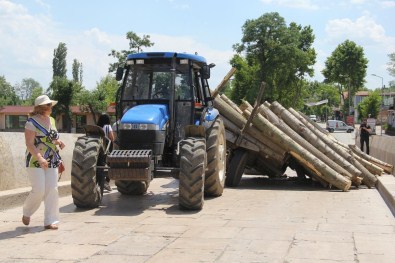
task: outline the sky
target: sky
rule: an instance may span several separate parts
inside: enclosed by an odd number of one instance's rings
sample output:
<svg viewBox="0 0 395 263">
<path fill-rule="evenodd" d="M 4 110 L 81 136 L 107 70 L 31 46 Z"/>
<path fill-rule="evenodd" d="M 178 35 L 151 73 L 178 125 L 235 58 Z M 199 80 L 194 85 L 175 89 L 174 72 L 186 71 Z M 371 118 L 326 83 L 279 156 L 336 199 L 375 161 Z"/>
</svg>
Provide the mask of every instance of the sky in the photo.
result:
<svg viewBox="0 0 395 263">
<path fill-rule="evenodd" d="M 395 53 L 395 0 L 221 0 L 118 0 L 114 1 L 96 0 L 0 0 L 0 74 L 12 85 L 18 84 L 25 78 L 33 78 L 46 89 L 52 78 L 52 66 L 53 52 L 60 42 L 66 43 L 67 51 L 67 76 L 72 79 L 72 63 L 75 58 L 83 64 L 83 85 L 90 90 L 94 89 L 99 81 L 108 74 L 109 63 L 115 62 L 114 58 L 108 56 L 112 49 L 119 50 L 128 49 L 127 32 L 132 31 L 140 36 L 149 35 L 154 46 L 143 51 L 167 51 L 197 53 L 216 65 L 211 71 L 210 86 L 212 90 L 219 84 L 231 68 L 229 61 L 235 53 L 232 46 L 242 41 L 242 27 L 246 21 L 256 19 L 266 13 L 277 12 L 283 17 L 288 25 L 293 22 L 302 26 L 310 26 L 315 36 L 314 47 L 317 54 L 314 77 L 310 80 L 324 81 L 322 72 L 326 60 L 338 45 L 349 39 L 364 49 L 365 57 L 369 60 L 365 86 L 370 89 L 380 88 L 382 84 L 386 85 L 395 78 L 389 75 L 387 70 L 389 59 L 388 54 Z"/>
</svg>

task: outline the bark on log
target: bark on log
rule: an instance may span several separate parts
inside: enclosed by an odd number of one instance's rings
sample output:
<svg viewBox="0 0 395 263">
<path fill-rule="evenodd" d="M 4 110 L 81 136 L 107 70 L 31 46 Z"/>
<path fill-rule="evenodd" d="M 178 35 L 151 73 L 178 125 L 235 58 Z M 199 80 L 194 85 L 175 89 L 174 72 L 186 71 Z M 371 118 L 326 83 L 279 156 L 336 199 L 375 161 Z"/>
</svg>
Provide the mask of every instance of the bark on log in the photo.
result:
<svg viewBox="0 0 395 263">
<path fill-rule="evenodd" d="M 223 94 L 219 97 L 224 101 L 233 109 L 240 114 L 241 117 L 243 114 L 242 112 L 236 104 L 225 95 Z"/>
<path fill-rule="evenodd" d="M 341 166 L 315 147 L 314 145 L 300 135 L 281 120 L 279 118 L 277 115 L 264 105 L 260 105 L 260 113 L 262 113 L 268 117 L 269 121 L 282 131 L 289 136 L 299 144 L 305 148 L 328 165 L 334 170 L 340 174 L 347 177 L 348 179 L 353 180 L 353 175 L 346 170 Z"/>
<path fill-rule="evenodd" d="M 348 152 L 342 147 L 337 144 L 332 140 L 327 137 L 329 136 L 322 136 L 322 133 L 316 129 L 308 122 L 296 111 L 290 107 L 289 111 L 298 119 L 309 129 L 318 136 L 320 136 L 324 142 L 341 156 L 345 159 L 347 160 L 353 165 L 360 171 L 362 172 L 363 183 L 369 187 L 372 187 L 376 185 L 377 181 L 377 180 L 376 176 L 371 173 L 361 164 Z"/>
<path fill-rule="evenodd" d="M 253 118 L 253 123 L 255 126 L 269 137 L 276 141 L 280 144 L 283 144 L 288 152 L 294 152 L 307 162 L 313 168 L 317 171 L 317 175 L 322 177 L 323 179 L 339 189 L 346 191 L 351 187 L 351 181 L 338 173 L 312 154 L 298 144 L 287 135 L 281 131 L 277 128 L 261 115 L 258 115 Z M 250 112 L 247 110 L 244 112 L 245 116 L 249 116 Z"/>
<path fill-rule="evenodd" d="M 352 152 L 353 157 L 359 162 L 368 170 L 373 174 L 379 176 L 381 176 L 384 172 L 384 170 L 376 165 L 364 159 L 356 154 L 357 153 Z"/>
<path fill-rule="evenodd" d="M 369 155 L 368 155 L 360 150 L 357 146 L 353 145 L 349 145 L 349 148 L 355 153 L 359 156 L 372 163 L 383 169 L 386 173 L 391 174 L 393 173 L 394 166 L 385 162 L 382 161 Z"/>
<path fill-rule="evenodd" d="M 253 137 L 249 134 L 244 134 L 243 137 L 244 138 L 248 141 L 255 145 L 255 146 L 259 148 L 259 152 L 266 158 L 271 158 L 276 160 L 279 162 L 283 162 L 284 158 L 284 154 L 281 154 L 276 152 L 268 146 L 257 139 L 257 138 Z M 240 129 L 234 124 L 226 118 L 223 116 L 221 116 L 227 131 L 229 131 L 235 134 L 235 136 L 238 136 L 240 132 Z M 254 150 L 245 145 L 239 145 L 241 146 L 251 150 Z"/>
<path fill-rule="evenodd" d="M 221 115 L 229 120 L 234 124 L 240 129 L 242 128 L 247 121 L 244 116 L 239 114 L 234 108 L 223 100 L 221 96 L 216 98 L 214 102 Z M 254 127 L 251 127 L 245 132 L 260 141 L 277 154 L 284 157 L 286 153 L 284 148 L 274 143 L 268 138 L 264 136 L 261 132 Z M 237 110 L 239 108 L 236 106 Z"/>
<path fill-rule="evenodd" d="M 339 154 L 326 143 L 323 139 L 325 135 L 320 132 L 318 134 L 306 127 L 301 120 L 277 102 L 273 102 L 270 108 L 274 113 L 281 117 L 283 121 L 291 127 L 291 128 L 305 139 L 315 146 L 315 148 L 331 159 L 340 166 L 344 168 L 352 177 L 351 179 L 354 184 L 358 186 L 361 182 L 362 172 L 355 167 L 350 161 Z"/>
</svg>

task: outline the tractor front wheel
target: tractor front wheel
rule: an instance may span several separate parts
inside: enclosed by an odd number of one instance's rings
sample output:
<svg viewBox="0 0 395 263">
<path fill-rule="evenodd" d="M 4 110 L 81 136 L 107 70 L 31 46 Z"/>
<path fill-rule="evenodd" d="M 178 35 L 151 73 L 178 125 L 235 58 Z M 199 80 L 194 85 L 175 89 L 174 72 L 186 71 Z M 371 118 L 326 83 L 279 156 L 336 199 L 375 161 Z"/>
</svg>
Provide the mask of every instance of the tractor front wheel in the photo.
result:
<svg viewBox="0 0 395 263">
<path fill-rule="evenodd" d="M 181 142 L 180 159 L 179 189 L 179 205 L 181 209 L 192 210 L 198 210 L 202 209 L 204 201 L 204 180 L 206 164 L 206 148 L 205 139 L 189 137 Z"/>
<path fill-rule="evenodd" d="M 99 206 L 101 202 L 103 194 L 100 187 L 99 178 L 98 173 L 104 171 L 99 171 L 95 168 L 104 160 L 104 153 L 102 145 L 102 139 L 93 137 L 83 136 L 77 139 L 73 152 L 71 176 L 71 185 L 73 202 L 77 207 L 84 208 L 95 208 Z"/>
</svg>

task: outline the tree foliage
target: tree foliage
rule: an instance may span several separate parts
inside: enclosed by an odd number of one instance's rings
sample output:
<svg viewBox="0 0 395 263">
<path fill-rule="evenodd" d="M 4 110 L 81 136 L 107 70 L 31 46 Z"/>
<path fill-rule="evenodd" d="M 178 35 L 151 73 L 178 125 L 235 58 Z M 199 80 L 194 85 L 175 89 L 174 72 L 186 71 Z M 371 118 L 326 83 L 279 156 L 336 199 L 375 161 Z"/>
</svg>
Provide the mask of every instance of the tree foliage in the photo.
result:
<svg viewBox="0 0 395 263">
<path fill-rule="evenodd" d="M 128 54 L 132 54 L 141 52 L 143 51 L 142 47 L 150 47 L 154 45 L 154 44 L 150 39 L 150 35 L 144 35 L 141 37 L 132 31 L 128 31 L 125 38 L 129 40 L 129 48 L 130 49 L 126 50 L 117 51 L 113 49 L 108 55 L 115 58 L 117 61 L 113 63 L 110 63 L 109 68 L 109 72 L 115 72 L 118 66 L 123 64 L 124 63 L 126 59 Z"/>
<path fill-rule="evenodd" d="M 116 98 L 116 94 L 118 87 L 118 83 L 113 76 L 109 75 L 103 78 L 97 83 L 97 87 L 91 91 L 83 89 L 77 95 L 76 99 L 80 107 L 81 111 L 89 111 L 93 113 L 94 121 L 96 124 L 96 116 L 106 111 L 111 102 L 115 102 Z"/>
<path fill-rule="evenodd" d="M 58 77 L 62 78 L 66 78 L 67 71 L 66 66 L 67 48 L 65 43 L 60 42 L 57 48 L 54 49 L 53 68 L 53 78 Z"/>
<path fill-rule="evenodd" d="M 22 101 L 26 101 L 27 103 L 25 104 L 30 105 L 32 104 L 30 103 L 32 98 L 33 92 L 36 89 L 41 89 L 42 91 L 42 87 L 39 82 L 38 82 L 32 78 L 24 78 L 21 83 L 22 84 L 16 84 L 15 89 L 16 94 L 17 94 Z"/>
<path fill-rule="evenodd" d="M 15 92 L 14 88 L 11 84 L 7 82 L 4 76 L 0 76 L 0 107 L 8 105 L 17 105 L 21 102 Z"/>
<path fill-rule="evenodd" d="M 357 46 L 355 42 L 348 40 L 346 41 L 337 46 L 337 47 L 327 59 L 325 63 L 325 67 L 322 72 L 325 78 L 325 83 L 337 83 L 339 88 L 339 93 L 344 99 L 343 92 L 350 90 L 351 96 L 357 92 L 361 88 L 362 88 L 365 81 L 367 67 L 368 61 L 365 57 L 363 47 Z"/>
<path fill-rule="evenodd" d="M 262 81 L 266 82 L 265 99 L 269 101 L 277 100 L 285 106 L 294 106 L 300 104 L 301 100 L 300 94 L 304 84 L 303 80 L 306 75 L 313 76 L 313 66 L 316 58 L 316 54 L 312 45 L 315 37 L 310 26 L 303 27 L 292 22 L 288 27 L 284 19 L 277 12 L 273 13 L 267 13 L 254 20 L 247 20 L 242 28 L 243 36 L 240 44 L 235 44 L 234 49 L 238 53 L 232 60 L 233 65 L 237 68 L 242 68 L 244 72 L 251 75 L 246 77 L 243 73 L 235 74 L 235 92 L 236 100 L 239 100 L 243 92 L 246 92 L 246 99 L 251 103 L 250 94 L 256 94 Z M 238 58 L 244 52 L 245 56 L 245 62 Z"/>
<path fill-rule="evenodd" d="M 387 71 L 388 69 L 389 74 L 394 77 L 395 77 L 395 51 L 394 53 L 388 54 L 388 56 L 390 60 L 387 64 L 388 66 Z"/>
<path fill-rule="evenodd" d="M 360 113 L 359 117 L 362 118 L 368 118 L 369 116 L 376 119 L 379 114 L 382 101 L 381 93 L 380 89 L 375 91 L 369 94 L 362 102 L 358 104 L 358 110 Z"/>
<path fill-rule="evenodd" d="M 78 83 L 82 84 L 83 78 L 83 67 L 81 62 L 80 62 L 76 59 L 74 59 L 73 62 L 72 66 L 72 70 L 73 80 Z"/>
</svg>

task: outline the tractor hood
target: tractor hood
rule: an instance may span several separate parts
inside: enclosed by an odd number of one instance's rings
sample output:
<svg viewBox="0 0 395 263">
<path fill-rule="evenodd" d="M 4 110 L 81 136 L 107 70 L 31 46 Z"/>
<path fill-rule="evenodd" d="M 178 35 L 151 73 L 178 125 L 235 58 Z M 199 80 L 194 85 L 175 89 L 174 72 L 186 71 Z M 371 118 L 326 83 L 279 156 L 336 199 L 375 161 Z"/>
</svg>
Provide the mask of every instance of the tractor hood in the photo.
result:
<svg viewBox="0 0 395 263">
<path fill-rule="evenodd" d="M 138 105 L 131 108 L 124 114 L 121 120 L 121 128 L 125 129 L 152 130 L 165 130 L 165 125 L 169 119 L 168 106 L 165 104 L 145 104 L 143 105 Z"/>
</svg>

